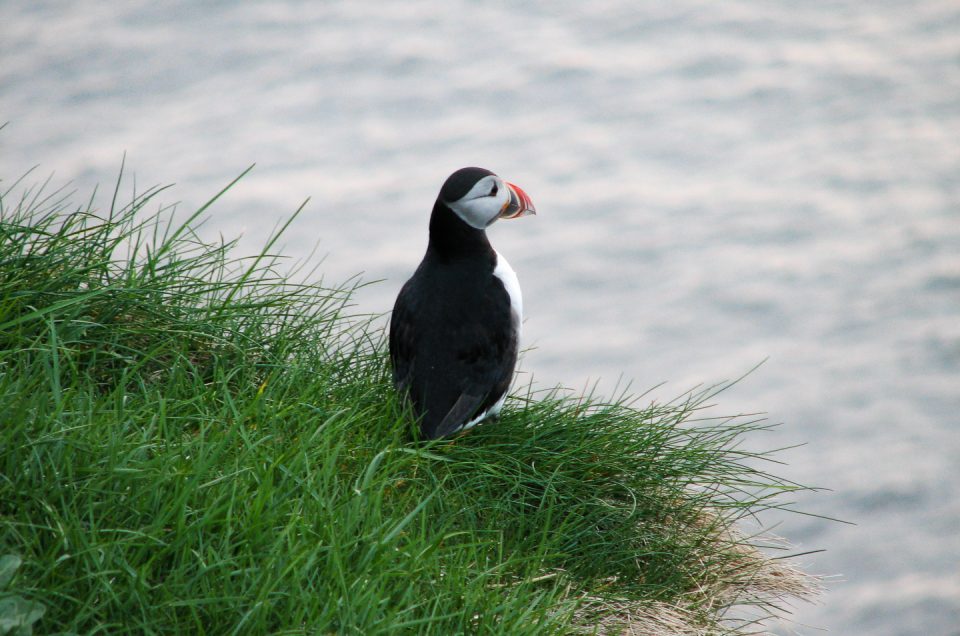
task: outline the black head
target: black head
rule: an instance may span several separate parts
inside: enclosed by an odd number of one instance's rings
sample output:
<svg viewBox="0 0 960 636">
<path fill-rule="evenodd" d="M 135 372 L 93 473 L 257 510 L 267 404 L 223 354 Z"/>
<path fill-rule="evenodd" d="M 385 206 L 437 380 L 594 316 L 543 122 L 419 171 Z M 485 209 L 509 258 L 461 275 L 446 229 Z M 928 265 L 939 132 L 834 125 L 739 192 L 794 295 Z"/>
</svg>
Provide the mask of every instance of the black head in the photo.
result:
<svg viewBox="0 0 960 636">
<path fill-rule="evenodd" d="M 491 171 L 476 167 L 467 167 L 456 171 L 445 181 L 438 196 L 438 203 L 452 211 L 464 222 L 472 228 L 483 230 L 501 217 L 508 219 L 535 213 L 532 202 L 525 192 L 517 186 L 504 181 Z"/>
<path fill-rule="evenodd" d="M 439 197 L 443 202 L 447 203 L 457 201 L 464 197 L 481 179 L 495 174 L 488 170 L 477 167 L 466 167 L 458 170 L 449 176 L 440 190 Z"/>
</svg>

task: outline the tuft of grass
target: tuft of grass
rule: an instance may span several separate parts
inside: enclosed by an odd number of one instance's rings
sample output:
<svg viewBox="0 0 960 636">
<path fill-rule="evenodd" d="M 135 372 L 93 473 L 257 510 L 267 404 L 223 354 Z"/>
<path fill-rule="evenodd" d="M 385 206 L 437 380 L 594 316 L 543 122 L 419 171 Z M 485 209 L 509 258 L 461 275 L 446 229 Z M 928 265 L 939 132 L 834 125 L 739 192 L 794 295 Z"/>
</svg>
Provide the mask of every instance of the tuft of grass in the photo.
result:
<svg viewBox="0 0 960 636">
<path fill-rule="evenodd" d="M 0 633 L 212 633 L 505 634 L 618 633 L 655 634 L 746 633 L 783 612 L 783 601 L 813 595 L 816 582 L 789 565 L 763 536 L 745 536 L 738 523 L 766 508 L 782 506 L 781 495 L 804 488 L 757 468 L 770 456 L 740 450 L 740 439 L 768 425 L 751 417 L 714 418 L 704 409 L 724 386 L 694 391 L 671 403 L 642 405 L 627 396 L 610 399 L 555 390 L 512 396 L 500 421 L 449 442 L 415 443 L 410 413 L 392 392 L 381 331 L 350 311 L 350 287 L 301 282 L 272 251 L 282 227 L 256 257 L 234 258 L 232 242 L 206 243 L 197 234 L 198 221 L 220 194 L 181 223 L 163 206 L 149 213 L 162 189 L 151 189 L 99 214 L 91 205 L 72 207 L 63 192 L 14 184 L 0 195 L 0 560 Z M 731 608 L 754 608 L 757 619 L 735 619 Z"/>
</svg>

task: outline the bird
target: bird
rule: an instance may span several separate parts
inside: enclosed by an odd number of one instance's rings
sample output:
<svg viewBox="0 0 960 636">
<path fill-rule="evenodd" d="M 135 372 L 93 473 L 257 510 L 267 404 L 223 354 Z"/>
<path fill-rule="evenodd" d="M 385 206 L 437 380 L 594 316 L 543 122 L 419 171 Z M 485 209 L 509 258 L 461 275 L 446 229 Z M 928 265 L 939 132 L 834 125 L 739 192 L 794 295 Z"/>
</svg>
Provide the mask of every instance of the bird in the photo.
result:
<svg viewBox="0 0 960 636">
<path fill-rule="evenodd" d="M 498 220 L 537 214 L 533 203 L 524 190 L 484 168 L 468 167 L 453 172 L 441 187 L 430 216 L 428 245 L 424 257 L 410 279 L 402 286 L 394 305 L 389 326 L 389 348 L 394 386 L 399 394 L 407 397 L 418 420 L 421 440 L 440 439 L 471 428 L 487 419 L 498 417 L 511 383 L 517 361 L 522 319 L 522 297 L 518 277 L 506 259 L 492 247 L 485 230 Z"/>
</svg>

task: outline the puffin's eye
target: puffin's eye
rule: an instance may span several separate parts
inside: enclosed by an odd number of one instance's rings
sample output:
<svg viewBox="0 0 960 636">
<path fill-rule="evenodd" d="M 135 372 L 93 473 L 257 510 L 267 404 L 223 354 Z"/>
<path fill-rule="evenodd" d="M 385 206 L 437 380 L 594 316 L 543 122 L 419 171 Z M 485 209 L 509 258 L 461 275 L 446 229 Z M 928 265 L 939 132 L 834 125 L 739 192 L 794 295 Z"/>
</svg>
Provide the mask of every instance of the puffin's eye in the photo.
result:
<svg viewBox="0 0 960 636">
<path fill-rule="evenodd" d="M 494 184 L 488 196 L 495 196 L 498 192 L 498 188 L 497 184 Z"/>
</svg>

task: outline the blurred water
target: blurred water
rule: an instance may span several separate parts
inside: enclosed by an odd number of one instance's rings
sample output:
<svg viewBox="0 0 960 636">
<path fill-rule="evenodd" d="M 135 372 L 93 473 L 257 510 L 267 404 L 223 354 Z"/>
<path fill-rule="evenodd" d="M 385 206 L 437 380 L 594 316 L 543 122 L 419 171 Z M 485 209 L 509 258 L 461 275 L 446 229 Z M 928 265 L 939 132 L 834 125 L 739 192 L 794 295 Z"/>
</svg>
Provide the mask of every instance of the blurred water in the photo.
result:
<svg viewBox="0 0 960 636">
<path fill-rule="evenodd" d="M 358 294 L 358 311 L 384 312 L 423 252 L 429 208 L 446 174 L 463 165 L 482 165 L 525 187 L 541 214 L 494 227 L 490 235 L 519 273 L 525 294 L 527 354 L 522 366 L 540 384 L 580 387 L 601 377 L 600 391 L 612 391 L 621 373 L 639 391 L 669 379 L 654 395 L 667 399 L 696 384 L 731 378 L 770 357 L 747 381 L 717 399 L 723 412 L 767 410 L 782 428 L 751 443 L 760 448 L 808 443 L 782 454 L 782 475 L 834 491 L 799 499 L 804 510 L 857 522 L 856 527 L 786 515 L 778 530 L 804 549 L 828 549 L 804 560 L 810 571 L 837 576 L 820 606 L 801 605 L 778 633 L 819 633 L 806 624 L 844 634 L 959 634 L 960 612 L 960 176 L 960 6 L 952 0 L 804 3 L 769 1 L 638 3 L 630 1 L 319 3 L 278 0 L 257 3 L 128 1 L 120 3 L 5 0 L 0 5 L 0 123 L 0 188 L 36 163 L 59 184 L 71 179 L 83 199 L 97 182 L 110 189 L 125 151 L 138 187 L 177 182 L 170 195 L 193 209 L 253 161 L 258 168 L 213 210 L 209 235 L 244 233 L 243 247 L 252 250 L 308 196 L 313 199 L 287 239 L 286 253 L 302 257 L 318 244 L 327 279 L 386 279 Z"/>
</svg>

